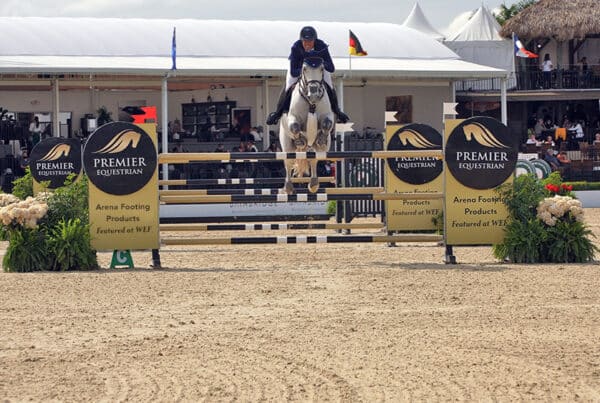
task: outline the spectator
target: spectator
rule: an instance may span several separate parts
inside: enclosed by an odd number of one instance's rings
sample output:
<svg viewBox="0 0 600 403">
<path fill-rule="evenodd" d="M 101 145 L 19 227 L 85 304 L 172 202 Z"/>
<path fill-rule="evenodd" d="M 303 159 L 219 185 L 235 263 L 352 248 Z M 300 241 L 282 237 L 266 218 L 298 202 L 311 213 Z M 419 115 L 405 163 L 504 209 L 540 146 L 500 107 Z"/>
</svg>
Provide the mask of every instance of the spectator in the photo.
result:
<svg viewBox="0 0 600 403">
<path fill-rule="evenodd" d="M 44 126 L 40 124 L 38 116 L 35 116 L 30 124 L 29 129 L 31 145 L 32 147 L 36 145 L 41 139 L 42 138 L 42 134 L 44 131 Z"/>
<path fill-rule="evenodd" d="M 250 135 L 251 135 L 255 142 L 257 142 L 262 140 L 262 137 L 260 133 L 259 132 L 257 127 L 252 127 L 250 131 Z"/>
<path fill-rule="evenodd" d="M 258 152 L 258 150 L 253 139 L 249 139 L 246 143 L 246 151 L 249 152 Z"/>
<path fill-rule="evenodd" d="M 13 182 L 15 178 L 13 172 L 11 168 L 6 168 L 6 169 L 2 178 L 1 189 L 4 193 L 12 193 L 13 189 Z"/>
<path fill-rule="evenodd" d="M 572 124 L 571 122 L 571 126 L 569 129 L 570 131 L 575 132 L 575 139 L 578 141 L 582 141 L 585 136 L 584 131 L 582 127 L 580 122 L 573 122 Z"/>
<path fill-rule="evenodd" d="M 544 125 L 544 121 L 542 118 L 538 118 L 534 127 L 534 129 L 536 137 L 541 138 L 542 133 L 545 129 Z"/>
<path fill-rule="evenodd" d="M 562 151 L 558 154 L 557 158 L 561 165 L 562 166 L 564 166 L 570 164 L 571 162 L 567 155 L 566 151 Z"/>
<path fill-rule="evenodd" d="M 267 151 L 272 152 L 281 152 L 282 150 L 277 141 L 272 141 Z"/>
<path fill-rule="evenodd" d="M 536 139 L 536 137 L 535 133 L 530 133 L 528 138 L 526 142 L 526 144 L 533 144 L 538 145 L 542 144 Z"/>
<path fill-rule="evenodd" d="M 555 143 L 552 137 L 553 136 L 549 136 L 551 135 L 547 136 L 543 143 L 544 145 L 548 145 L 552 147 L 555 147 Z"/>
<path fill-rule="evenodd" d="M 26 170 L 29 165 L 30 162 L 27 148 L 22 148 L 21 156 L 19 158 L 18 156 L 17 176 L 21 176 L 25 175 Z"/>
<path fill-rule="evenodd" d="M 598 132 L 595 134 L 595 138 L 593 142 L 594 145 L 600 145 L 600 132 Z"/>
<path fill-rule="evenodd" d="M 559 168 L 561 165 L 559 159 L 555 156 L 554 151 L 552 148 L 548 148 L 545 155 L 544 156 L 544 160 L 550 165 L 552 170 L 555 171 L 559 170 Z"/>
<path fill-rule="evenodd" d="M 547 89 L 551 88 L 552 72 L 553 68 L 553 64 L 548 53 L 546 53 L 543 61 L 541 67 L 543 75 L 543 89 Z"/>
</svg>

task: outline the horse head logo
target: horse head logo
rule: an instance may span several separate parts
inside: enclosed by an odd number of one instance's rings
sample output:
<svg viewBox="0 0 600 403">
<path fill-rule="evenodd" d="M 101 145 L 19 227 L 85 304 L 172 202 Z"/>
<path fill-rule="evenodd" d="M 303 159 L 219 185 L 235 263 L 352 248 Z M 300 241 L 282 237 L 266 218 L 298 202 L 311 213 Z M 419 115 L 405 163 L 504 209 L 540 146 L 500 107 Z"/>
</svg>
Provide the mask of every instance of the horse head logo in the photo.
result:
<svg viewBox="0 0 600 403">
<path fill-rule="evenodd" d="M 141 134 L 130 130 L 124 130 L 119 133 L 105 146 L 99 150 L 94 153 L 101 154 L 113 154 L 121 152 L 125 150 L 131 144 L 132 148 L 136 148 L 141 138 Z"/>
<path fill-rule="evenodd" d="M 399 138 L 402 143 L 405 147 L 408 144 L 412 145 L 413 147 L 422 149 L 439 147 L 439 146 L 429 141 L 420 133 L 414 130 L 410 129 L 405 129 L 399 134 Z"/>
<path fill-rule="evenodd" d="M 71 148 L 68 144 L 60 144 L 56 145 L 45 155 L 38 161 L 53 161 L 58 159 L 63 156 L 68 156 Z"/>
<path fill-rule="evenodd" d="M 483 146 L 493 148 L 512 148 L 504 144 L 500 141 L 484 126 L 479 123 L 475 122 L 476 123 L 471 123 L 464 126 L 463 129 L 467 141 L 475 140 L 478 143 Z"/>
</svg>

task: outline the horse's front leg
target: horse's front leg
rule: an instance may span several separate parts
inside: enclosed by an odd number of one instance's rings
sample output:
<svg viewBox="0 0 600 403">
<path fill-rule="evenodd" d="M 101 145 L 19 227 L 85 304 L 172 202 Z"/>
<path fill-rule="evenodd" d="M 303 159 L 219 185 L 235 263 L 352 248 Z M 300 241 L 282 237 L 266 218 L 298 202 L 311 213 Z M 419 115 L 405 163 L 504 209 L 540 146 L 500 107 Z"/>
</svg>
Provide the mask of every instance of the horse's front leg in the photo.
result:
<svg viewBox="0 0 600 403">
<path fill-rule="evenodd" d="M 319 130 L 317 135 L 315 144 L 317 148 L 322 149 L 327 146 L 329 141 L 329 137 L 333 128 L 334 123 L 332 114 L 326 114 L 321 120 L 319 126 Z"/>
<path fill-rule="evenodd" d="M 295 160 L 291 159 L 286 159 L 284 162 L 285 169 L 286 173 L 286 176 L 284 184 L 284 191 L 289 195 L 294 194 L 295 190 L 292 181 L 292 173 L 294 172 L 294 168 Z"/>
<path fill-rule="evenodd" d="M 308 189 L 311 193 L 315 193 L 318 191 L 319 187 L 319 183 L 317 173 L 317 166 L 318 160 L 314 159 L 311 159 L 309 163 L 310 167 L 310 173 L 311 175 L 308 187 Z"/>
</svg>

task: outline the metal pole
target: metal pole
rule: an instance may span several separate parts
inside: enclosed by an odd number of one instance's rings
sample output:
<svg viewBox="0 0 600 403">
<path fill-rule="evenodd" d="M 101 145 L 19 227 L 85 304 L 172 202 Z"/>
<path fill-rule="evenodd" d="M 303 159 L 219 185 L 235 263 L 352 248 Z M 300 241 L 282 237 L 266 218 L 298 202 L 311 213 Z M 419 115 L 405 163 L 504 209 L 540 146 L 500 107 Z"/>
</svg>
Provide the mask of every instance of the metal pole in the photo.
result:
<svg viewBox="0 0 600 403">
<path fill-rule="evenodd" d="M 260 121 L 260 125 L 263 126 L 263 134 L 262 132 L 263 140 L 263 150 L 267 150 L 270 145 L 270 136 L 269 131 L 270 133 L 269 127 L 265 123 L 267 115 L 270 111 L 269 100 L 270 100 L 269 93 L 269 80 L 265 79 L 262 86 L 263 90 L 262 97 L 262 113 Z"/>
<path fill-rule="evenodd" d="M 168 78 L 169 74 L 166 74 L 162 81 L 161 92 L 161 119 L 162 141 L 162 152 L 165 153 L 169 152 L 168 145 L 168 82 Z M 162 167 L 163 179 L 168 179 L 168 164 L 163 164 Z M 168 189 L 168 185 L 164 188 Z"/>
<path fill-rule="evenodd" d="M 53 84 L 53 100 L 52 105 L 53 103 L 52 120 L 52 133 L 53 137 L 60 137 L 60 109 L 59 104 L 60 106 L 59 89 L 59 80 L 55 77 L 52 82 Z"/>
<path fill-rule="evenodd" d="M 503 77 L 502 79 L 501 77 L 501 120 L 504 125 L 507 125 L 507 77 Z"/>
</svg>

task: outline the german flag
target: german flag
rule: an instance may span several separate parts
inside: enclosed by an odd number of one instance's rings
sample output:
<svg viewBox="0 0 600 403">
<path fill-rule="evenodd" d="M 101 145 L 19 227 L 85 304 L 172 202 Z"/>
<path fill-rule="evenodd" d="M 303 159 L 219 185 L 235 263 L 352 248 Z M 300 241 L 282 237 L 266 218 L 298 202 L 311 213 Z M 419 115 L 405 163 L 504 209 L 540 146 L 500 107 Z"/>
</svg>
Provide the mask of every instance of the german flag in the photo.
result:
<svg viewBox="0 0 600 403">
<path fill-rule="evenodd" d="M 363 49 L 358 39 L 354 33 L 350 30 L 349 33 L 349 53 L 350 55 L 361 56 L 366 56 L 367 52 Z"/>
</svg>

